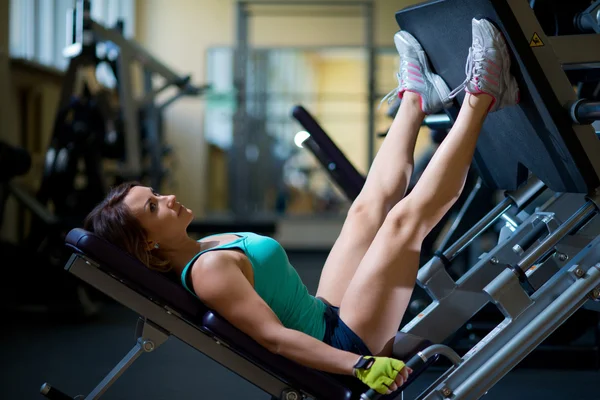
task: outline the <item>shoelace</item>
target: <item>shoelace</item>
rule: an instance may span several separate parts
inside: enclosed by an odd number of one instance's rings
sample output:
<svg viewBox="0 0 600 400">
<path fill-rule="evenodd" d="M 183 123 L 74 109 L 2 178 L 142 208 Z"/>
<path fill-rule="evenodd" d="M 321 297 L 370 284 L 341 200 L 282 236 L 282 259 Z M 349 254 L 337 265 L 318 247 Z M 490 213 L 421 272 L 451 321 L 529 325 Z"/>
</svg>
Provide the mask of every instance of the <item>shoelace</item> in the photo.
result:
<svg viewBox="0 0 600 400">
<path fill-rule="evenodd" d="M 477 48 L 473 47 L 470 47 L 467 62 L 465 68 L 466 79 L 456 88 L 450 92 L 447 99 L 452 99 L 458 95 L 467 85 L 473 78 L 479 79 L 480 75 L 479 70 L 481 65 L 480 63 L 484 61 L 483 52 L 483 48 L 478 44 Z M 479 43 L 475 43 L 476 45 Z"/>
<path fill-rule="evenodd" d="M 387 95 L 383 97 L 383 98 L 380 102 L 378 108 L 379 109 L 383 103 L 387 101 L 388 105 L 392 103 L 393 100 L 395 100 L 395 97 L 398 96 L 399 90 L 399 86 L 390 91 Z M 400 73 L 397 72 L 396 74 L 399 84 L 400 82 L 404 83 L 401 79 Z"/>
<path fill-rule="evenodd" d="M 397 71 L 396 75 L 399 85 L 391 91 L 381 100 L 379 105 L 378 110 L 384 102 L 387 101 L 388 105 L 392 103 L 398 95 L 400 88 L 406 89 L 406 82 L 401 78 L 401 74 Z M 401 67 L 408 68 L 408 61 L 406 60 L 402 60 L 401 63 Z"/>
<path fill-rule="evenodd" d="M 470 49 L 465 67 L 466 78 L 458 87 L 451 91 L 447 98 L 449 100 L 457 96 L 467 85 L 473 78 L 479 79 L 481 75 L 479 74 L 481 63 L 486 59 L 483 57 L 484 49 L 477 40 Z M 400 91 L 400 85 L 387 94 L 380 102 L 378 109 L 386 100 L 389 105 L 393 101 Z M 400 73 L 396 73 L 398 81 L 401 82 L 402 87 L 406 84 L 401 79 Z"/>
</svg>

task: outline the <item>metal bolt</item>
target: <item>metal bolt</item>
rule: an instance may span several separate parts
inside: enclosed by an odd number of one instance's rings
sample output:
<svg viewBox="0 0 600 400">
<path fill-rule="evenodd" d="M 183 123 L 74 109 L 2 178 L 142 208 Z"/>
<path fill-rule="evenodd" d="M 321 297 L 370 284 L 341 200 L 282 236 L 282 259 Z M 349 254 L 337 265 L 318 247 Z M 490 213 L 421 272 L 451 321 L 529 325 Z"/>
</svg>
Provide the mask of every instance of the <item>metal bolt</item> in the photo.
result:
<svg viewBox="0 0 600 400">
<path fill-rule="evenodd" d="M 583 277 L 584 273 L 585 274 L 584 270 L 578 267 L 574 271 L 575 276 L 579 278 Z"/>
<path fill-rule="evenodd" d="M 591 295 L 594 300 L 599 300 L 600 298 L 600 287 L 593 289 Z"/>
<path fill-rule="evenodd" d="M 155 347 L 153 342 L 149 340 L 144 340 L 142 344 L 144 351 L 149 352 L 153 351 Z"/>
<path fill-rule="evenodd" d="M 490 260 L 490 263 L 496 265 L 500 262 L 499 261 L 498 258 L 494 257 L 493 256 Z"/>
<path fill-rule="evenodd" d="M 524 251 L 521 246 L 517 244 L 518 245 L 513 246 L 512 250 L 518 255 L 522 255 L 524 252 Z"/>
<path fill-rule="evenodd" d="M 448 397 L 452 396 L 453 393 L 451 389 L 447 387 L 444 387 L 441 391 L 441 394 L 442 392 L 443 396 Z"/>
<path fill-rule="evenodd" d="M 284 394 L 283 398 L 286 400 L 299 400 L 300 398 L 298 392 L 291 390 L 289 391 L 284 391 L 283 396 Z"/>
<path fill-rule="evenodd" d="M 569 258 L 569 256 L 568 255 L 563 253 L 559 253 L 558 256 L 559 261 L 564 262 L 568 260 Z"/>
</svg>

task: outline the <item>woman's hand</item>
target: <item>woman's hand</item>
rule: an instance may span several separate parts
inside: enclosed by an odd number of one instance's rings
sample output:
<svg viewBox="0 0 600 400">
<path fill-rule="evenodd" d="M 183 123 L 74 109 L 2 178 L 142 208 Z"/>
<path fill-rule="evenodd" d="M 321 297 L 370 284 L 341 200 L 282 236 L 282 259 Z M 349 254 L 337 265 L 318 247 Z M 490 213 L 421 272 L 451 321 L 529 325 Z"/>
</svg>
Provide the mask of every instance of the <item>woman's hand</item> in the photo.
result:
<svg viewBox="0 0 600 400">
<path fill-rule="evenodd" d="M 407 381 L 409 374 L 413 372 L 411 368 L 405 366 L 404 362 L 395 359 L 384 357 L 362 357 L 354 370 L 355 376 L 372 389 L 381 394 L 388 394 L 396 390 Z"/>
</svg>

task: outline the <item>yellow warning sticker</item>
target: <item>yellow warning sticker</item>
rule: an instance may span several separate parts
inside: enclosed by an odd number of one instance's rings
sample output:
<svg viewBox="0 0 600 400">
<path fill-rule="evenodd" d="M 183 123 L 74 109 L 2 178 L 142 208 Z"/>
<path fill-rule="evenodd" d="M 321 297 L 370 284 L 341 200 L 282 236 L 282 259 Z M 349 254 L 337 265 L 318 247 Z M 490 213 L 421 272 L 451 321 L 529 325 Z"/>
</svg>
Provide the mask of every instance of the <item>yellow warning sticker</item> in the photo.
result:
<svg viewBox="0 0 600 400">
<path fill-rule="evenodd" d="M 530 47 L 540 47 L 544 46 L 544 44 L 536 31 L 534 34 L 530 42 Z"/>
</svg>

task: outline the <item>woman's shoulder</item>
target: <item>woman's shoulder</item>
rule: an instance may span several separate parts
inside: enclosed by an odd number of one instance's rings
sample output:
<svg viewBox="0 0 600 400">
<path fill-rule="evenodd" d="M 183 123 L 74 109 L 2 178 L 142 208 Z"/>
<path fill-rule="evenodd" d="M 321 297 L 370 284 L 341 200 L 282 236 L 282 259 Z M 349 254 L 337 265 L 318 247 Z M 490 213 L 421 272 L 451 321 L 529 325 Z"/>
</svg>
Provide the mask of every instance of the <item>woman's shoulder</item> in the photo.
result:
<svg viewBox="0 0 600 400">
<path fill-rule="evenodd" d="M 248 260 L 243 251 L 239 251 L 236 249 L 221 249 L 217 251 L 216 247 L 220 247 L 224 244 L 220 244 L 211 248 L 199 255 L 192 265 L 191 276 L 217 273 L 225 268 L 229 267 L 244 268 Z M 225 243 L 232 243 L 229 241 Z"/>
<path fill-rule="evenodd" d="M 221 267 L 227 265 L 236 264 L 238 257 L 236 257 L 235 253 L 227 251 L 211 251 L 209 250 L 202 254 L 197 258 L 193 264 L 193 269 L 196 270 L 202 269 L 203 270 L 209 270 Z"/>
<path fill-rule="evenodd" d="M 205 296 L 214 291 L 224 288 L 237 281 L 243 276 L 245 280 L 244 267 L 244 261 L 240 255 L 234 252 L 224 251 L 215 251 L 202 254 L 194 263 L 190 275 L 193 285 L 197 292 L 201 293 Z"/>
</svg>

